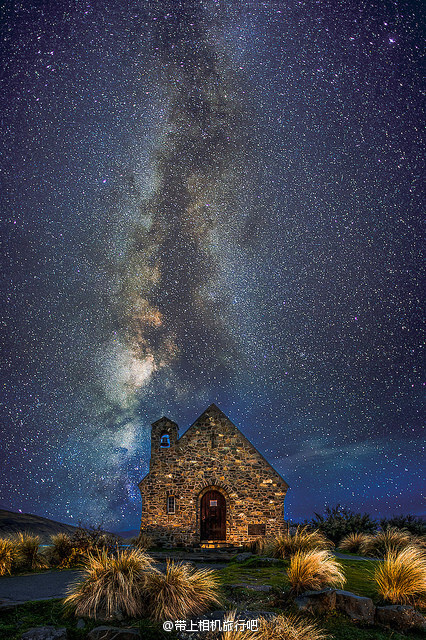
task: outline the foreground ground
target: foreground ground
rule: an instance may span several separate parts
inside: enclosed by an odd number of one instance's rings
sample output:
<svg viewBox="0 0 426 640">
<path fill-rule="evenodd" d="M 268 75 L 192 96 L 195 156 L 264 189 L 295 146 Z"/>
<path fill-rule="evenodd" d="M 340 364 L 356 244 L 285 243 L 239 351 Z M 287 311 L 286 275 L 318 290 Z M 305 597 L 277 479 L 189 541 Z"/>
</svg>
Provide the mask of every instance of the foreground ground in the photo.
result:
<svg viewBox="0 0 426 640">
<path fill-rule="evenodd" d="M 77 628 L 77 621 L 74 617 L 65 615 L 59 596 L 63 595 L 67 585 L 79 575 L 77 571 L 48 571 L 43 573 L 21 576 L 0 578 L 0 600 L 5 599 L 9 592 L 9 603 L 14 597 L 16 602 L 30 597 L 34 599 L 43 597 L 47 593 L 49 598 L 56 598 L 47 601 L 29 602 L 12 607 L 0 609 L 0 639 L 5 640 L 18 640 L 25 631 L 32 627 L 47 625 L 67 628 L 70 640 L 84 640 L 89 630 L 102 623 L 80 619 L 79 626 L 84 624 L 84 628 Z M 222 584 L 223 596 L 223 610 L 229 610 L 235 608 L 254 611 L 295 612 L 294 605 L 288 603 L 283 594 L 288 587 L 285 570 L 287 566 L 286 561 L 276 561 L 272 564 L 268 559 L 254 556 L 243 562 L 212 563 L 211 566 L 217 570 Z M 319 625 L 337 640 L 405 640 L 409 637 L 413 640 L 424 638 L 424 633 L 414 632 L 408 636 L 370 626 L 356 625 L 343 616 L 334 613 L 322 618 L 316 618 Z M 374 562 L 370 560 L 358 560 L 349 557 L 341 560 L 347 580 L 345 590 L 377 600 L 372 577 Z M 134 627 L 142 631 L 143 640 L 152 640 L 165 638 L 175 640 L 175 634 L 163 632 L 161 626 L 146 621 L 124 620 L 119 622 L 109 623 L 118 626 Z M 9 589 L 13 583 L 22 590 L 13 592 Z M 204 562 L 196 566 L 207 566 Z"/>
</svg>

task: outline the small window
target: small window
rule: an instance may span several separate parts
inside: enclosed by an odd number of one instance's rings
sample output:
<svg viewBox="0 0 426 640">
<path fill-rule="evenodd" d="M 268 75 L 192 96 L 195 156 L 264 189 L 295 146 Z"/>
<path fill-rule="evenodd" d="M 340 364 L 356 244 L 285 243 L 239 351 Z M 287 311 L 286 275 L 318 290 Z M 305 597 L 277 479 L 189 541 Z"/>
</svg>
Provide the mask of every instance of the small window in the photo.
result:
<svg viewBox="0 0 426 640">
<path fill-rule="evenodd" d="M 210 507 L 217 507 L 218 501 L 216 500 L 210 500 Z"/>
<path fill-rule="evenodd" d="M 160 448 L 169 448 L 170 446 L 170 437 L 168 434 L 164 434 L 161 436 L 160 443 Z"/>
<path fill-rule="evenodd" d="M 168 496 L 167 499 L 167 513 L 172 514 L 176 513 L 175 512 L 175 497 L 173 496 Z"/>
</svg>

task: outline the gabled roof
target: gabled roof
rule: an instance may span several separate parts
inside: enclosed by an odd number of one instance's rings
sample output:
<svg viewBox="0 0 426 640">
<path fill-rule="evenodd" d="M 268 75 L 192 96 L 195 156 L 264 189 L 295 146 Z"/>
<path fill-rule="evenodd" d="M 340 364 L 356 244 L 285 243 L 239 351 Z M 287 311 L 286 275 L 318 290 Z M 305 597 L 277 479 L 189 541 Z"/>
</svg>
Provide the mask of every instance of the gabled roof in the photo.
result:
<svg viewBox="0 0 426 640">
<path fill-rule="evenodd" d="M 201 422 L 203 418 L 213 414 L 219 415 L 225 418 L 227 421 L 235 430 L 239 435 L 259 456 L 269 468 L 278 478 L 287 490 L 289 486 L 279 473 L 275 470 L 265 457 L 261 454 L 253 444 L 228 417 L 217 405 L 213 403 L 202 413 L 178 440 L 178 443 L 182 443 L 191 436 L 192 433 L 196 428 L 199 422 Z"/>
</svg>

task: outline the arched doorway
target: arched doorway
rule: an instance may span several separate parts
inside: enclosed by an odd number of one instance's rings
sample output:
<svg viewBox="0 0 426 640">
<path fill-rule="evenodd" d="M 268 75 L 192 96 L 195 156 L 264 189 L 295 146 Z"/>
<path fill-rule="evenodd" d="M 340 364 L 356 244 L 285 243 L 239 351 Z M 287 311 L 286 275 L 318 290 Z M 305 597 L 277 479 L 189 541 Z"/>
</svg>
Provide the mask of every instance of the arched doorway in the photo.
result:
<svg viewBox="0 0 426 640">
<path fill-rule="evenodd" d="M 226 500 L 222 493 L 213 489 L 208 491 L 201 497 L 201 515 L 200 519 L 201 525 L 201 540 L 226 540 Z"/>
</svg>

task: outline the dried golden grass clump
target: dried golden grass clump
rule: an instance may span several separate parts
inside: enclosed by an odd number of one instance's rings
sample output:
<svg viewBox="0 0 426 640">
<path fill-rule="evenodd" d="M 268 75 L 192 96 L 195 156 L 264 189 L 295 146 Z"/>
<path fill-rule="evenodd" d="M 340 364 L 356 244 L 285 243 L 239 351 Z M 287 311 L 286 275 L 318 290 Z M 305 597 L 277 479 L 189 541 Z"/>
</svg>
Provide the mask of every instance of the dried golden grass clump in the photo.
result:
<svg viewBox="0 0 426 640">
<path fill-rule="evenodd" d="M 349 534 L 342 539 L 339 544 L 338 547 L 339 550 L 344 551 L 351 553 L 363 553 L 366 545 L 370 542 L 371 536 L 367 534 L 363 533 L 354 532 Z"/>
<path fill-rule="evenodd" d="M 69 594 L 64 602 L 65 606 L 74 611 L 75 615 L 103 619 L 113 618 L 117 611 L 129 616 L 136 616 L 142 614 L 143 608 L 143 601 L 142 594 L 147 574 L 152 570 L 152 558 L 140 551 L 135 549 L 120 551 L 115 555 L 110 555 L 104 550 L 99 550 L 93 553 L 88 553 L 84 563 L 84 577 L 69 588 Z"/>
<path fill-rule="evenodd" d="M 393 604 L 411 604 L 426 605 L 426 552 L 418 547 L 413 546 L 409 546 L 399 551 L 395 550 L 388 552 L 383 561 L 379 563 L 375 571 L 375 579 L 377 586 L 378 593 L 387 601 Z"/>
<path fill-rule="evenodd" d="M 16 560 L 16 549 L 14 544 L 12 540 L 8 539 L 4 539 L 0 538 L 0 576 L 12 573 L 11 572 L 14 564 Z"/>
<path fill-rule="evenodd" d="M 375 536 L 367 536 L 360 550 L 366 555 L 370 555 L 376 557 L 383 557 L 388 553 L 392 551 L 398 551 L 413 545 L 413 539 L 410 533 L 404 530 L 391 527 L 388 527 L 386 530 L 378 532 Z"/>
<path fill-rule="evenodd" d="M 307 551 L 299 551 L 290 558 L 290 565 L 287 572 L 292 591 L 297 594 L 307 590 L 316 590 L 330 586 L 343 586 L 345 581 L 345 577 L 337 560 L 328 550 L 315 550 Z"/>
<path fill-rule="evenodd" d="M 325 640 L 328 638 L 315 624 L 309 623 L 295 616 L 289 616 L 279 615 L 271 620 L 261 618 L 259 630 L 254 638 L 265 640 Z"/>
<path fill-rule="evenodd" d="M 275 538 L 272 543 L 272 554 L 278 558 L 284 558 L 289 557 L 299 551 L 306 551 L 316 549 L 328 549 L 334 546 L 332 542 L 328 540 L 324 534 L 318 530 L 311 531 L 306 527 L 298 527 L 294 533 L 288 532 Z"/>
<path fill-rule="evenodd" d="M 61 568 L 68 566 L 70 559 L 73 554 L 73 548 L 71 539 L 69 535 L 65 533 L 59 533 L 51 536 L 51 544 L 47 550 L 46 555 L 51 565 L 59 566 Z"/>
<path fill-rule="evenodd" d="M 275 539 L 264 536 L 260 536 L 245 545 L 245 550 L 249 551 L 255 554 L 262 555 L 269 555 L 273 553 Z"/>
<path fill-rule="evenodd" d="M 148 574 L 144 589 L 144 596 L 149 617 L 157 621 L 171 619 L 171 620 L 182 619 L 202 613 L 211 604 L 219 604 L 219 582 L 214 571 L 209 569 L 192 569 L 188 564 L 168 562 L 165 573 L 154 571 Z"/>
<path fill-rule="evenodd" d="M 20 568 L 30 570 L 43 568 L 47 568 L 48 564 L 45 557 L 42 556 L 40 552 L 40 537 L 26 532 L 18 532 L 12 540 L 16 550 L 17 563 Z"/>
<path fill-rule="evenodd" d="M 136 547 L 141 550 L 148 550 L 149 548 L 153 546 L 154 542 L 152 537 L 147 534 L 143 532 L 141 532 L 137 537 L 133 538 L 132 537 L 131 543 Z"/>
<path fill-rule="evenodd" d="M 234 610 L 224 615 L 224 620 L 233 622 L 233 629 L 219 633 L 214 636 L 218 640 L 327 640 L 328 636 L 325 635 L 315 624 L 309 623 L 295 616 L 290 616 L 278 615 L 269 620 L 263 617 L 259 618 L 259 623 L 258 628 L 253 630 L 247 629 L 235 628 L 235 623 L 238 619 Z"/>
<path fill-rule="evenodd" d="M 259 635 L 259 631 L 239 628 L 235 628 L 235 624 L 239 618 L 235 610 L 225 613 L 224 617 L 224 621 L 228 621 L 232 623 L 232 629 L 225 631 L 213 633 L 212 636 L 216 640 L 261 640 L 261 637 Z"/>
</svg>

